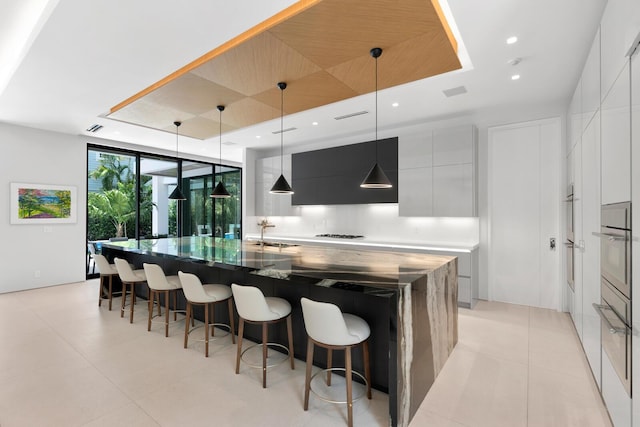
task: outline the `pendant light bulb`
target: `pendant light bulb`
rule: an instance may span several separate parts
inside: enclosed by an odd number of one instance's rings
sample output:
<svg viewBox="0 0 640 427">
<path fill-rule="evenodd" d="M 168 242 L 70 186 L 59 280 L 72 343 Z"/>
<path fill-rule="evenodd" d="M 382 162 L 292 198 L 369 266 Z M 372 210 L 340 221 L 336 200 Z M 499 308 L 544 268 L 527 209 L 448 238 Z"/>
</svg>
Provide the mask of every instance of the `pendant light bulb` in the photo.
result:
<svg viewBox="0 0 640 427">
<path fill-rule="evenodd" d="M 288 85 L 284 82 L 279 82 L 277 85 L 281 92 L 281 130 L 280 134 L 281 138 L 281 174 L 274 184 L 270 191 L 271 194 L 293 194 L 294 192 L 289 184 L 283 174 L 283 125 L 284 107 L 283 109 L 284 101 L 284 91 Z"/>
<path fill-rule="evenodd" d="M 363 181 L 360 185 L 361 188 L 374 188 L 378 189 L 383 188 L 391 188 L 392 184 L 378 163 L 378 136 L 377 132 L 378 120 L 378 101 L 377 97 L 378 93 L 378 58 L 382 53 L 382 49 L 377 47 L 370 50 L 370 54 L 375 60 L 375 159 L 375 163 Z"/>
<path fill-rule="evenodd" d="M 225 187 L 223 182 L 222 165 L 221 151 L 222 141 L 222 113 L 225 108 L 223 105 L 218 105 L 217 108 L 219 111 L 219 124 L 220 128 L 219 133 L 220 140 L 219 147 L 219 154 L 220 170 L 221 176 L 220 180 L 209 197 L 216 198 L 222 198 L 220 199 L 228 198 L 231 196 Z M 215 164 L 214 166 L 214 176 L 215 174 Z"/>
<path fill-rule="evenodd" d="M 182 192 L 180 188 L 179 181 L 179 174 L 177 174 L 178 182 L 175 189 L 171 193 L 168 198 L 171 200 L 175 200 L 179 201 L 182 200 L 186 200 L 186 198 Z M 176 127 L 176 167 L 179 168 L 178 134 L 178 129 L 181 124 L 180 120 L 173 123 Z"/>
</svg>

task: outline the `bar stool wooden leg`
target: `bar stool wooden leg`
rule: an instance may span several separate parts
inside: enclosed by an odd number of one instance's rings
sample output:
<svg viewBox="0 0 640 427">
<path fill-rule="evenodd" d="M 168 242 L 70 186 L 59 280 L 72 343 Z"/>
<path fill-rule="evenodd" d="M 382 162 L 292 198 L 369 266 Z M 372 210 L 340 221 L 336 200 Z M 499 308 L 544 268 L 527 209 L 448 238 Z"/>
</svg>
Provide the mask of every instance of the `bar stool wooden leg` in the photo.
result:
<svg viewBox="0 0 640 427">
<path fill-rule="evenodd" d="M 169 323 L 170 306 L 169 301 L 170 297 L 169 293 L 169 289 L 163 292 L 165 292 L 165 337 L 168 337 Z"/>
<path fill-rule="evenodd" d="M 148 331 L 152 330 L 151 329 L 153 311 L 154 305 L 154 301 L 156 293 L 152 289 L 150 292 L 150 298 L 148 302 Z"/>
<path fill-rule="evenodd" d="M 332 350 L 331 348 L 327 348 L 327 382 L 326 382 L 328 386 L 331 386 L 331 376 L 332 370 L 331 372 L 332 364 Z"/>
<path fill-rule="evenodd" d="M 211 310 L 211 319 L 212 317 L 211 324 L 211 336 L 214 337 L 215 335 L 215 324 L 214 326 L 215 320 L 215 304 L 211 303 L 213 304 L 210 304 Z"/>
<path fill-rule="evenodd" d="M 112 300 L 113 294 L 112 289 L 113 275 L 109 275 L 109 285 L 108 289 L 109 307 L 109 311 L 113 310 L 112 309 Z"/>
<path fill-rule="evenodd" d="M 287 324 L 288 339 L 289 349 L 289 357 L 290 361 L 291 369 L 294 370 L 294 354 L 293 345 L 292 324 L 291 315 L 289 315 L 286 320 Z"/>
<path fill-rule="evenodd" d="M 263 388 L 266 388 L 266 376 L 267 370 L 266 363 L 268 348 L 267 344 L 268 336 L 268 325 L 265 321 L 262 324 L 262 341 L 263 339 L 262 345 L 263 355 L 262 359 L 263 367 Z"/>
<path fill-rule="evenodd" d="M 186 312 L 185 325 L 184 344 L 184 348 L 186 349 L 188 345 L 189 325 L 189 321 L 192 316 L 192 306 L 191 304 L 188 300 L 186 303 Z"/>
<path fill-rule="evenodd" d="M 99 286 L 99 307 L 101 307 L 102 300 L 104 295 L 104 290 L 103 286 L 104 282 L 104 276 L 101 275 L 100 277 Z"/>
<path fill-rule="evenodd" d="M 372 399 L 371 388 L 371 382 L 370 365 L 369 344 L 367 339 L 363 344 L 364 361 L 365 377 L 367 384 L 367 397 L 370 401 Z"/>
<path fill-rule="evenodd" d="M 205 325 L 205 357 L 208 357 L 209 349 L 209 325 L 210 321 L 209 310 L 209 305 L 211 304 L 205 304 L 205 313 L 204 317 Z"/>
<path fill-rule="evenodd" d="M 130 309 L 130 321 L 131 325 L 133 323 L 134 307 L 134 306 L 136 302 L 135 288 L 135 284 L 133 283 L 131 283 L 131 293 L 132 295 Z"/>
<path fill-rule="evenodd" d="M 346 370 L 345 374 L 346 378 L 347 398 L 348 420 L 348 426 L 351 427 L 353 426 L 353 414 L 352 391 L 352 377 L 351 346 L 347 346 L 345 350 L 345 360 Z"/>
<path fill-rule="evenodd" d="M 174 321 L 177 321 L 177 291 L 174 291 L 173 293 L 173 297 L 174 317 Z"/>
<path fill-rule="evenodd" d="M 127 287 L 127 283 L 123 281 L 122 286 L 122 290 L 121 309 L 121 318 L 125 317 L 124 316 L 124 312 L 126 303 Z"/>
<path fill-rule="evenodd" d="M 305 392 L 304 403 L 304 410 L 307 411 L 308 409 L 310 389 L 311 374 L 313 362 L 313 358 L 314 346 L 312 339 L 308 337 L 307 353 L 306 364 Z"/>
<path fill-rule="evenodd" d="M 232 298 L 229 298 L 228 301 L 229 320 L 230 324 L 231 334 L 232 344 L 235 344 L 235 324 Z"/>
<path fill-rule="evenodd" d="M 239 375 L 239 369 L 241 356 L 242 346 L 243 337 L 244 325 L 244 320 L 241 316 L 239 319 L 239 327 L 238 336 L 237 347 L 236 368 L 235 373 Z"/>
</svg>

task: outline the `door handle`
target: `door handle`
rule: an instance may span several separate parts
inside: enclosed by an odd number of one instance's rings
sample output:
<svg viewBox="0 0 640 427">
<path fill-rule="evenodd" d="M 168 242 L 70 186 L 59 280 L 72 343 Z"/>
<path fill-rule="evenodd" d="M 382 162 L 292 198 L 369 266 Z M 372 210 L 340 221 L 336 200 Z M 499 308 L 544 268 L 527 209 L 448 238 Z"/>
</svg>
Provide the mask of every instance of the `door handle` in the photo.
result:
<svg viewBox="0 0 640 427">
<path fill-rule="evenodd" d="M 592 305 L 600 317 L 605 323 L 607 326 L 607 328 L 611 334 L 626 334 L 627 332 L 626 327 L 619 327 L 613 326 L 609 320 L 603 312 L 603 310 L 607 310 L 612 311 L 612 310 L 609 306 L 593 303 Z"/>
<path fill-rule="evenodd" d="M 627 240 L 626 236 L 623 236 L 611 233 L 606 233 L 592 232 L 592 235 L 603 238 L 607 238 L 611 241 L 619 240 L 623 241 Z"/>
</svg>

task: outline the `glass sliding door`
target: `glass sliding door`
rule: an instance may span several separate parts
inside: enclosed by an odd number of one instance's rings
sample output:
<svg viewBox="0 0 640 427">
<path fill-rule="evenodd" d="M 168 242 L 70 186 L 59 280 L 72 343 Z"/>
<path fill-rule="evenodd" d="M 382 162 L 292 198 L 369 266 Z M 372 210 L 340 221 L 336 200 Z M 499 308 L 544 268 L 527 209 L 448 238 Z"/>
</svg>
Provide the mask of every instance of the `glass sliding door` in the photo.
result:
<svg viewBox="0 0 640 427">
<path fill-rule="evenodd" d="M 214 236 L 226 238 L 241 238 L 242 234 L 241 225 L 242 212 L 241 197 L 241 190 L 242 186 L 241 175 L 241 169 L 232 167 L 216 165 L 216 172 L 214 186 L 222 179 L 228 192 L 232 195 L 225 199 L 217 199 L 215 202 L 215 212 L 214 219 L 215 225 Z"/>
<path fill-rule="evenodd" d="M 177 201 L 168 199 L 169 194 L 173 191 L 177 184 L 178 171 L 176 161 L 144 156 L 140 156 L 140 192 L 139 197 L 140 201 L 138 234 L 139 238 L 177 236 L 178 222 Z"/>
<path fill-rule="evenodd" d="M 215 186 L 213 182 L 212 170 L 212 165 L 210 164 L 188 161 L 183 161 L 182 170 L 182 189 L 188 200 L 185 203 L 183 212 L 184 216 L 183 227 L 183 235 L 202 236 L 210 236 L 213 232 L 213 208 L 214 200 L 209 196 Z"/>
</svg>

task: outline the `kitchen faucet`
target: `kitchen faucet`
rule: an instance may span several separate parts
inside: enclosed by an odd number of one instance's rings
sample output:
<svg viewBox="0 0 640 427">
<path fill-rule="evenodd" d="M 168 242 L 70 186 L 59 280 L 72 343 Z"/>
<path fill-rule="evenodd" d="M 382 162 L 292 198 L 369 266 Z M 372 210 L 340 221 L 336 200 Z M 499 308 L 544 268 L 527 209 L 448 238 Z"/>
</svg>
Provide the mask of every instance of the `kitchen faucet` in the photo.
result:
<svg viewBox="0 0 640 427">
<path fill-rule="evenodd" d="M 268 222 L 268 218 L 267 220 L 266 218 L 257 224 L 261 227 L 261 234 L 260 243 L 263 248 L 264 246 L 264 232 L 266 228 L 271 227 L 275 227 L 275 225 Z"/>
</svg>

